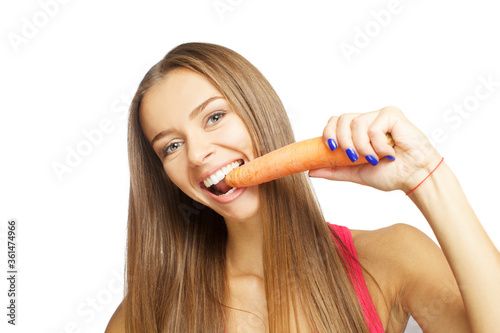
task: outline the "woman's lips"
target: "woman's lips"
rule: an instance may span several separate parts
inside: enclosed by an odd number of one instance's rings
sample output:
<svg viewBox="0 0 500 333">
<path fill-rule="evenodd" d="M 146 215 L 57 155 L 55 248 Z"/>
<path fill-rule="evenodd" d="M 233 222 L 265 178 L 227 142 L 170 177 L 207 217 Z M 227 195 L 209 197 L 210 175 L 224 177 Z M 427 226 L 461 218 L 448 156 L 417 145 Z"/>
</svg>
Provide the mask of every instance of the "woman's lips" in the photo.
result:
<svg viewBox="0 0 500 333">
<path fill-rule="evenodd" d="M 207 189 L 202 183 L 201 187 L 204 192 L 208 194 L 208 196 L 214 200 L 215 201 L 222 204 L 227 204 L 234 201 L 236 199 L 247 189 L 246 187 L 238 188 L 234 188 L 234 192 L 232 189 L 228 192 L 230 194 L 221 195 L 219 196 L 209 191 L 208 187 Z"/>
</svg>

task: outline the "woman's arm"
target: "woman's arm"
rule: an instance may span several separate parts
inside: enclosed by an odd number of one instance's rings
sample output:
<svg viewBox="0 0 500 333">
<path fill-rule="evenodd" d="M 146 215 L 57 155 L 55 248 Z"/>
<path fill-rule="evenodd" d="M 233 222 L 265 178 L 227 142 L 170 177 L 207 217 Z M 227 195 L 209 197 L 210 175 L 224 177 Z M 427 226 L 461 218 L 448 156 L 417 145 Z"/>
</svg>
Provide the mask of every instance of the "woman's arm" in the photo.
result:
<svg viewBox="0 0 500 333">
<path fill-rule="evenodd" d="M 461 293 L 471 329 L 475 332 L 492 332 L 500 328 L 500 318 L 497 317 L 500 300 L 500 254 L 482 227 L 469 204 L 456 178 L 444 161 L 428 178 L 408 196 L 418 206 L 432 228 L 450 266 Z M 310 177 L 320 177 L 333 180 L 351 181 L 386 191 L 401 190 L 408 193 L 433 171 L 441 160 L 441 157 L 422 132 L 409 122 L 399 109 L 391 106 L 377 111 L 361 114 L 349 114 L 331 118 L 323 134 L 326 145 L 329 139 L 333 139 L 338 143 L 338 147 L 346 152 L 350 149 L 359 159 L 369 155 L 375 166 L 367 165 L 318 169 L 309 172 Z M 394 148 L 386 144 L 385 133 L 391 133 L 396 144 Z M 395 157 L 395 162 L 383 157 L 388 155 Z M 427 295 L 430 302 L 436 295 Z"/>
<path fill-rule="evenodd" d="M 436 237 L 453 272 L 461 293 L 471 327 L 474 332 L 493 332 L 500 328 L 500 317 L 498 316 L 500 307 L 500 254 L 483 228 L 467 200 L 456 177 L 446 164 L 442 163 L 434 173 L 409 195 L 410 199 L 416 204 L 429 223 Z"/>
<path fill-rule="evenodd" d="M 440 248 L 424 233 L 412 226 L 400 223 L 379 229 L 366 231 L 352 231 L 355 246 L 361 266 L 369 273 L 365 278 L 372 299 L 386 331 L 402 332 L 410 315 L 415 319 L 425 333 L 440 333 L 444 332 L 463 333 L 471 332 L 460 291 L 450 267 Z"/>
</svg>

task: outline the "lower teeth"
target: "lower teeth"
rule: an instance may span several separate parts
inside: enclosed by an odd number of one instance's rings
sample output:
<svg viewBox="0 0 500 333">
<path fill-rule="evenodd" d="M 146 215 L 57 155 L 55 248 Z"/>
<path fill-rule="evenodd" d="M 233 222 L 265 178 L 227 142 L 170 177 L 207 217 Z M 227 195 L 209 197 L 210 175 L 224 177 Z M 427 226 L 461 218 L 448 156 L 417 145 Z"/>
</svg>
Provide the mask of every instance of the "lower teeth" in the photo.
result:
<svg viewBox="0 0 500 333">
<path fill-rule="evenodd" d="M 223 196 L 233 193 L 236 189 L 236 187 L 234 187 L 227 192 L 227 193 L 219 195 L 219 196 Z"/>
</svg>

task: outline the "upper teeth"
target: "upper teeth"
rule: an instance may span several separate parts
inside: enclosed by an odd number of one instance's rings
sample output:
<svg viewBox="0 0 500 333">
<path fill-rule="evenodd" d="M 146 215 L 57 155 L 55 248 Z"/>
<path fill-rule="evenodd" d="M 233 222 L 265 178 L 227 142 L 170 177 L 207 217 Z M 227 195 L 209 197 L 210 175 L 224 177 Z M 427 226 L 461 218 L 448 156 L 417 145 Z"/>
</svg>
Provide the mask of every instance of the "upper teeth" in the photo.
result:
<svg viewBox="0 0 500 333">
<path fill-rule="evenodd" d="M 236 168 L 240 165 L 239 162 L 236 161 L 223 167 L 219 170 L 217 171 L 209 177 L 204 180 L 203 181 L 205 185 L 207 188 L 218 183 L 219 182 L 223 179 L 224 179 L 227 174 L 232 170 Z"/>
</svg>

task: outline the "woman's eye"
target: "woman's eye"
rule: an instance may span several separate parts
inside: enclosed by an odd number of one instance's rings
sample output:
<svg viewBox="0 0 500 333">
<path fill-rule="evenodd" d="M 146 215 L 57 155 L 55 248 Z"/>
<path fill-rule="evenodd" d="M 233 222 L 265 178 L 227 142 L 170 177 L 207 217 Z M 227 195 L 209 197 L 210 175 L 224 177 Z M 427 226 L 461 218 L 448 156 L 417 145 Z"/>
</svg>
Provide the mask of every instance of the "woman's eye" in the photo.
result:
<svg viewBox="0 0 500 333">
<path fill-rule="evenodd" d="M 175 142 L 171 144 L 164 147 L 162 151 L 162 156 L 163 158 L 167 155 L 173 152 L 181 146 L 183 144 L 180 142 Z"/>
<path fill-rule="evenodd" d="M 217 122 L 224 116 L 225 112 L 222 112 L 220 111 L 215 113 L 210 116 L 209 116 L 207 124 L 210 125 Z"/>
<path fill-rule="evenodd" d="M 162 149 L 161 154 L 162 158 L 164 158 L 168 155 L 172 153 L 179 148 L 182 144 L 182 142 L 174 142 L 166 146 Z M 208 116 L 207 125 L 211 125 L 220 121 L 221 118 L 223 118 L 226 112 L 222 111 L 218 111 Z"/>
</svg>

